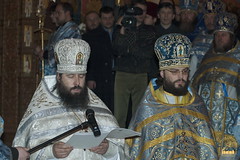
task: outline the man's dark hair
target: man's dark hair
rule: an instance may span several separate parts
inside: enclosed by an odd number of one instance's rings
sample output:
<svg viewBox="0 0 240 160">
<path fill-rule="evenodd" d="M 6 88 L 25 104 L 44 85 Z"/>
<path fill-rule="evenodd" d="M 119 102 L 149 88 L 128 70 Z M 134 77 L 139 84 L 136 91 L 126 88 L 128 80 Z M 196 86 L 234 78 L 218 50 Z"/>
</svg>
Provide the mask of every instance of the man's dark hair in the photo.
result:
<svg viewBox="0 0 240 160">
<path fill-rule="evenodd" d="M 67 2 L 61 2 L 57 4 L 60 5 L 61 5 L 64 11 L 65 12 L 69 11 L 70 13 L 71 19 L 73 16 L 74 12 L 73 8 L 71 4 Z"/>
<path fill-rule="evenodd" d="M 102 14 L 103 13 L 107 14 L 112 13 L 114 17 L 114 12 L 113 8 L 106 6 L 102 7 L 99 11 L 99 14 L 101 18 Z"/>
<path fill-rule="evenodd" d="M 58 3 L 52 2 L 48 5 L 50 6 L 47 8 L 47 14 L 52 14 L 54 11 L 55 13 L 55 11 L 57 4 Z"/>
<path fill-rule="evenodd" d="M 90 11 L 86 13 L 85 17 L 86 17 L 91 14 L 94 13 L 97 15 L 100 15 L 95 11 Z"/>
<path fill-rule="evenodd" d="M 161 10 L 159 9 L 166 8 L 172 9 L 172 10 L 174 14 L 176 14 L 175 7 L 174 5 L 168 2 L 162 2 L 164 3 L 160 3 L 158 7 L 157 13 Z"/>
</svg>

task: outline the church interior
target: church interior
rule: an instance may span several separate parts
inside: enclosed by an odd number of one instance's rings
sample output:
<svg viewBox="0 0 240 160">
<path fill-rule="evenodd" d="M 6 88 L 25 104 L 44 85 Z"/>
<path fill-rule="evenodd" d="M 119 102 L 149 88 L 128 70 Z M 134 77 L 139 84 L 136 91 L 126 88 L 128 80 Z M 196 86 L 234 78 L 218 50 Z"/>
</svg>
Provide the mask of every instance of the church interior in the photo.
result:
<svg viewBox="0 0 240 160">
<path fill-rule="evenodd" d="M 18 126 L 34 93 L 42 77 L 41 68 L 41 60 L 34 55 L 34 49 L 38 44 L 43 48 L 55 26 L 51 22 L 50 18 L 47 14 L 47 9 L 52 0 L 0 0 L 0 24 L 0 98 L 0 114 L 3 118 L 5 122 L 4 127 L 4 133 L 2 137 L 3 141 L 10 146 L 15 135 Z M 74 20 L 79 24 L 80 24 L 86 12 L 92 9 L 97 11 L 101 7 L 104 0 L 61 0 L 73 4 L 75 13 Z M 238 1 L 238 5 L 240 0 L 226 0 L 228 7 L 236 7 L 233 2 Z M 105 0 L 106 2 L 110 3 L 120 4 L 121 0 Z"/>
</svg>

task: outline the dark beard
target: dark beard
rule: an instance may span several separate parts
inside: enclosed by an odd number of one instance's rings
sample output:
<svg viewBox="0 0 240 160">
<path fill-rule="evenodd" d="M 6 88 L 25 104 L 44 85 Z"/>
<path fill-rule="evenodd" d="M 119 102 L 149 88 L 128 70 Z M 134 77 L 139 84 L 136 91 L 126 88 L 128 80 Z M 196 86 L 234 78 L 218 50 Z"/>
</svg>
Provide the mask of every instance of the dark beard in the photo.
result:
<svg viewBox="0 0 240 160">
<path fill-rule="evenodd" d="M 173 83 L 168 81 L 165 79 L 163 79 L 163 89 L 167 92 L 172 94 L 176 96 L 183 96 L 187 94 L 188 90 L 187 87 L 188 89 L 188 82 L 189 84 L 188 80 L 187 83 L 185 80 L 181 80 L 185 82 L 185 85 L 180 87 L 181 88 L 175 88 L 174 83 L 176 82 L 180 80 L 177 80 L 173 82 Z"/>
<path fill-rule="evenodd" d="M 197 22 L 197 18 L 196 18 L 192 21 L 194 22 L 185 22 L 181 23 L 179 27 L 181 31 L 183 31 L 185 33 L 189 33 L 193 32 L 196 26 Z"/>
<path fill-rule="evenodd" d="M 66 88 L 62 83 L 57 81 L 56 86 L 57 92 L 61 99 L 61 100 L 66 107 L 72 109 L 86 109 L 89 102 L 88 91 L 88 90 L 85 84 L 84 87 L 76 86 L 70 89 L 70 90 L 75 89 L 81 89 L 81 92 L 76 94 L 73 94 L 69 91 Z"/>
</svg>

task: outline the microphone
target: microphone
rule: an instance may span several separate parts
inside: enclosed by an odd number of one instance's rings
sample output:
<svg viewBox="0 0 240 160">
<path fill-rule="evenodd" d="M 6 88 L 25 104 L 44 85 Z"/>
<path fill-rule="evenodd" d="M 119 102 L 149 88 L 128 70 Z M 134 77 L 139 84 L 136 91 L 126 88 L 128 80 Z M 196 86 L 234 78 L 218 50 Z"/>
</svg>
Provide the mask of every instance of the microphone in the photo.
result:
<svg viewBox="0 0 240 160">
<path fill-rule="evenodd" d="M 89 126 L 90 124 L 90 128 L 91 128 L 93 133 L 95 137 L 98 136 L 102 135 L 101 134 L 101 133 L 95 118 L 94 111 L 91 109 L 87 109 L 86 113 L 86 117 L 88 121 Z"/>
</svg>

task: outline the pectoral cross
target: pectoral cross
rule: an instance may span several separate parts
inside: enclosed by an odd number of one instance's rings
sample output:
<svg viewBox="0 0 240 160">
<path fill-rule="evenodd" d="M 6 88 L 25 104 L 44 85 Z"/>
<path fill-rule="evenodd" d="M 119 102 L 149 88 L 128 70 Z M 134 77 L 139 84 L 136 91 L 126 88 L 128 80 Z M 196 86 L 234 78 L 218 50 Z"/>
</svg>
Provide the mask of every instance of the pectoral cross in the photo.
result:
<svg viewBox="0 0 240 160">
<path fill-rule="evenodd" d="M 213 68 L 212 69 L 211 73 L 213 76 L 212 75 L 214 81 L 215 79 L 216 81 L 217 77 L 218 73 L 219 75 L 218 68 L 219 67 L 215 67 Z"/>
<path fill-rule="evenodd" d="M 217 98 L 221 98 L 223 96 L 223 92 L 220 90 L 215 94 L 219 97 Z"/>
</svg>

